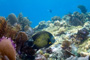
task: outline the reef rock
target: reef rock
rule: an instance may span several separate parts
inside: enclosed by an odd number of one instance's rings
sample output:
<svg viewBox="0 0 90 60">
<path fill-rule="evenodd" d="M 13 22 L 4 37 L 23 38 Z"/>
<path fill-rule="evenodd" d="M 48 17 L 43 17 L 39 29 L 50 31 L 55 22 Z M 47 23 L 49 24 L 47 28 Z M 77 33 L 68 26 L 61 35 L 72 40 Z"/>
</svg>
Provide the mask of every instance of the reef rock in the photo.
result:
<svg viewBox="0 0 90 60">
<path fill-rule="evenodd" d="M 50 19 L 53 21 L 53 22 L 58 20 L 59 21 L 62 19 L 58 16 L 55 16 Z"/>
<path fill-rule="evenodd" d="M 83 57 L 76 57 L 72 56 L 66 59 L 67 60 L 89 60 L 89 56 Z"/>
</svg>

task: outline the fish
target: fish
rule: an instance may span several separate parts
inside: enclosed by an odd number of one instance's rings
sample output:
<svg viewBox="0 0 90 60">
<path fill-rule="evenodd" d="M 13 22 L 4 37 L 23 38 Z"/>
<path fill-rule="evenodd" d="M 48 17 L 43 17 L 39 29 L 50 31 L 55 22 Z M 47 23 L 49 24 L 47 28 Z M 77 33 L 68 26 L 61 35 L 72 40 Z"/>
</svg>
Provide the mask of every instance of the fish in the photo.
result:
<svg viewBox="0 0 90 60">
<path fill-rule="evenodd" d="M 51 13 L 52 13 L 52 10 L 51 9 L 47 10 Z"/>
<path fill-rule="evenodd" d="M 41 31 L 39 32 L 38 32 L 32 36 L 32 38 L 34 41 L 34 48 L 35 46 L 37 50 L 38 49 L 45 47 L 46 48 L 53 44 L 55 41 L 55 40 L 54 36 L 50 33 L 46 31 Z"/>
</svg>

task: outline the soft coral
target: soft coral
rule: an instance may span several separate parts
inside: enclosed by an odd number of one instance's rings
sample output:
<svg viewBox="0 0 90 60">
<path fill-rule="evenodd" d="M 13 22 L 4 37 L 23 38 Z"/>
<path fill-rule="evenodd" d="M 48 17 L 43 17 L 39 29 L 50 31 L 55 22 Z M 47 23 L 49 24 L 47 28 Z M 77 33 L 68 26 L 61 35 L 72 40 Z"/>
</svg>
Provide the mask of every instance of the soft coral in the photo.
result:
<svg viewBox="0 0 90 60">
<path fill-rule="evenodd" d="M 3 37 L 0 39 L 0 52 L 2 57 L 2 60 L 5 60 L 6 58 L 7 57 L 9 60 L 16 60 L 16 52 L 12 42 L 13 43 L 10 38 Z M 5 57 L 5 56 L 7 56 Z"/>
</svg>

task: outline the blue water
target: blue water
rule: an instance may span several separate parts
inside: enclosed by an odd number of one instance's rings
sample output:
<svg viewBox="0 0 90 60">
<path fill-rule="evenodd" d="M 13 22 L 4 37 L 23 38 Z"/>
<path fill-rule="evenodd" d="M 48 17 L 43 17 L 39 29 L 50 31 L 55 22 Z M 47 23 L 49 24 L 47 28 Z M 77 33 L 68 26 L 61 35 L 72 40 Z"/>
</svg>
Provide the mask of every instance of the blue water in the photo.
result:
<svg viewBox="0 0 90 60">
<path fill-rule="evenodd" d="M 60 17 L 64 16 L 64 15 L 69 13 L 69 12 L 73 13 L 75 11 L 81 12 L 77 7 L 78 5 L 82 5 L 86 6 L 86 7 L 89 13 L 90 11 L 90 0 L 0 0 L 0 16 L 2 16 L 7 17 L 10 13 L 14 13 L 17 17 L 19 13 L 22 12 L 23 14 L 23 16 L 25 16 L 29 18 L 32 23 L 31 27 L 36 27 L 34 26 L 38 25 L 39 22 L 44 20 L 47 21 L 51 19 L 51 17 L 56 16 L 60 16 Z M 49 12 L 49 10 L 52 10 L 52 13 Z"/>
</svg>

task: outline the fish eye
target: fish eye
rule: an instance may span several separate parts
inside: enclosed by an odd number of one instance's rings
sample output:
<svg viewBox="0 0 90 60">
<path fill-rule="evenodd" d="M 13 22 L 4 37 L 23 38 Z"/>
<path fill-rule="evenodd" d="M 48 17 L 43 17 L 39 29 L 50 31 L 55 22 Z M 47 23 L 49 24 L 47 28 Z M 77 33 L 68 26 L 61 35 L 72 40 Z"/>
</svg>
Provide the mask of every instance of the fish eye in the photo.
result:
<svg viewBox="0 0 90 60">
<path fill-rule="evenodd" d="M 51 42 L 48 43 L 51 44 Z"/>
</svg>

